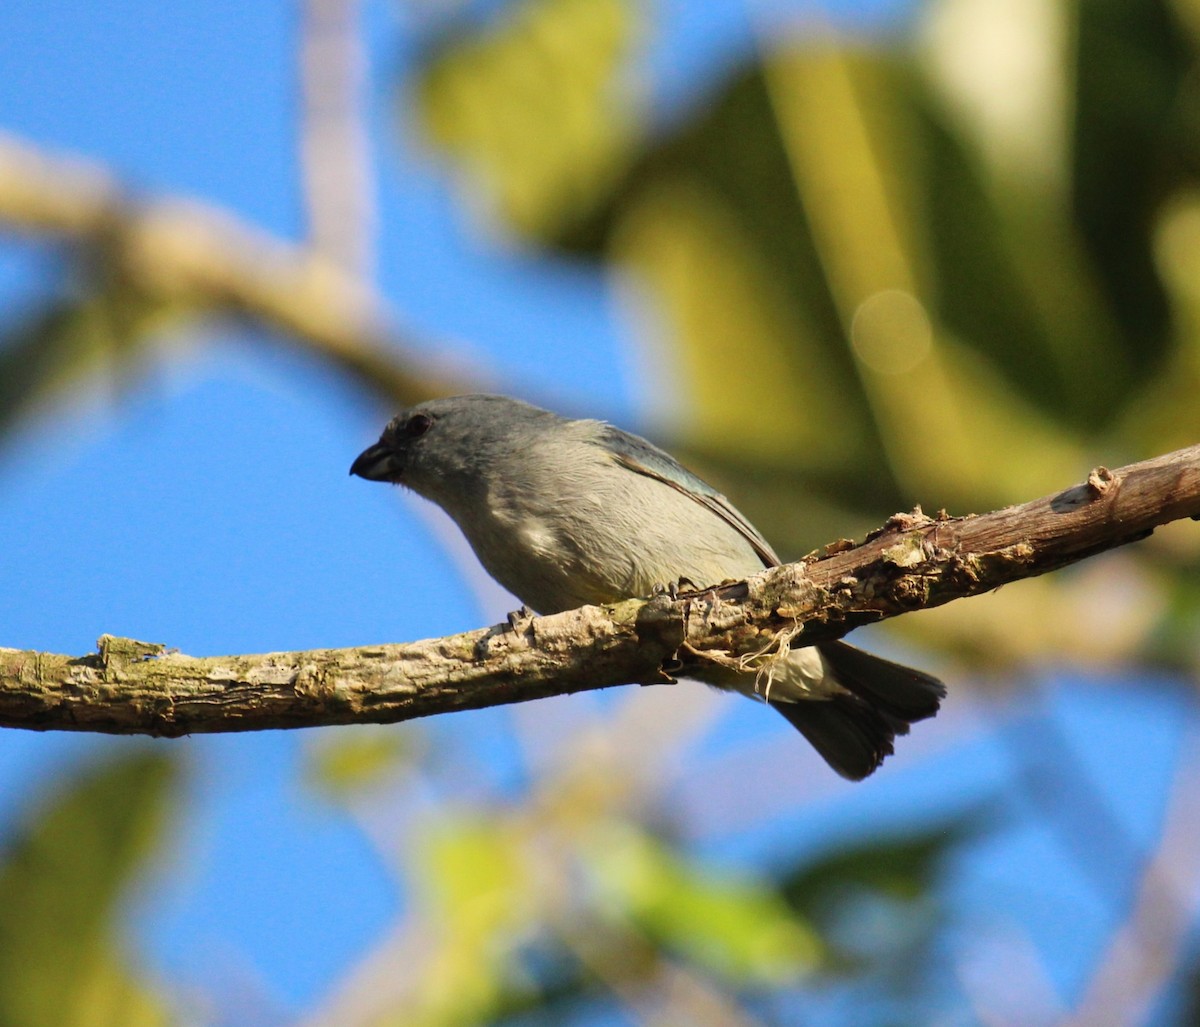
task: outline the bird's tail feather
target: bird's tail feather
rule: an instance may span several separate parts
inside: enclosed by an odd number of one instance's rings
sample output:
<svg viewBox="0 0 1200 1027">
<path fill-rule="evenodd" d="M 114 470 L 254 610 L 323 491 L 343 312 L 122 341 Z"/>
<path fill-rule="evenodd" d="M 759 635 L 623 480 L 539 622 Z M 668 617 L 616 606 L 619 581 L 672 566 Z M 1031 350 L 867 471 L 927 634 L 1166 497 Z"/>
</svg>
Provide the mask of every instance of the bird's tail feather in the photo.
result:
<svg viewBox="0 0 1200 1027">
<path fill-rule="evenodd" d="M 801 733 L 836 772 L 849 779 L 860 780 L 872 773 L 893 750 L 894 736 L 908 734 L 910 723 L 936 715 L 945 692 L 944 684 L 932 676 L 857 649 L 841 641 L 818 647 L 827 668 L 845 691 L 820 700 L 770 703 Z"/>
</svg>

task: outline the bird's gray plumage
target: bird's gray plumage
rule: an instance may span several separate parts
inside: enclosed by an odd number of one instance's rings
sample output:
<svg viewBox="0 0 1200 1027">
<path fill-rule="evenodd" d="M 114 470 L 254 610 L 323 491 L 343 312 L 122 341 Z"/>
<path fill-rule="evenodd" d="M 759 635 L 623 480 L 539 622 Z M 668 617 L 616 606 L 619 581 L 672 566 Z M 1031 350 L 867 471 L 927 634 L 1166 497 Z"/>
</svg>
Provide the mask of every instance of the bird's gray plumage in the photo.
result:
<svg viewBox="0 0 1200 1027">
<path fill-rule="evenodd" d="M 648 441 L 597 420 L 572 420 L 504 396 L 473 395 L 430 401 L 396 415 L 375 444 L 359 455 L 350 472 L 368 479 L 399 483 L 440 505 L 458 524 L 485 568 L 496 580 L 536 612 L 549 613 L 651 593 L 655 587 L 685 579 L 701 587 L 748 576 L 780 562 L 766 540 L 724 496 Z M 705 678 L 712 684 L 768 698 L 843 776 L 858 778 L 868 775 L 891 750 L 893 734 L 908 732 L 908 722 L 935 714 L 944 689 L 934 678 L 838 643 L 794 650 L 766 677 L 716 670 Z"/>
</svg>

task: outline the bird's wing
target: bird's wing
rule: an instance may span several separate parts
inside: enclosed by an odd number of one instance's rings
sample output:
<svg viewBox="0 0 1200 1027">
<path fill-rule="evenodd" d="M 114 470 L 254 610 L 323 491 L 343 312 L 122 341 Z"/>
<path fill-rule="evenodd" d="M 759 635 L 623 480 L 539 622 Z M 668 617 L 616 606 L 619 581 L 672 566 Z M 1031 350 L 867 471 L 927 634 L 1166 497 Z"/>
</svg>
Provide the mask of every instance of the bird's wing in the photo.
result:
<svg viewBox="0 0 1200 1027">
<path fill-rule="evenodd" d="M 662 482 L 713 512 L 741 534 L 753 548 L 766 567 L 779 565 L 781 561 L 768 543 L 751 523 L 720 493 L 680 464 L 669 454 L 641 438 L 608 424 L 603 424 L 598 442 L 610 451 L 617 463 L 635 472 Z"/>
</svg>

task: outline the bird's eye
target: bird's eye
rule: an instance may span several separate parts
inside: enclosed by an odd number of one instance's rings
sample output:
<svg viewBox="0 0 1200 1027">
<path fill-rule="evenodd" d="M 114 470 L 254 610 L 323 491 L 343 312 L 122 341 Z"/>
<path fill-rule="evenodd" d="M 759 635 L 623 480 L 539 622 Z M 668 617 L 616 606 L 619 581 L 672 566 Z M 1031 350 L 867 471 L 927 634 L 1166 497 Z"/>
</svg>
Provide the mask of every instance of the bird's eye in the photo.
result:
<svg viewBox="0 0 1200 1027">
<path fill-rule="evenodd" d="M 405 434 L 409 437 L 415 438 L 424 434 L 431 426 L 434 420 L 428 414 L 418 413 L 409 418 L 405 426 Z"/>
</svg>

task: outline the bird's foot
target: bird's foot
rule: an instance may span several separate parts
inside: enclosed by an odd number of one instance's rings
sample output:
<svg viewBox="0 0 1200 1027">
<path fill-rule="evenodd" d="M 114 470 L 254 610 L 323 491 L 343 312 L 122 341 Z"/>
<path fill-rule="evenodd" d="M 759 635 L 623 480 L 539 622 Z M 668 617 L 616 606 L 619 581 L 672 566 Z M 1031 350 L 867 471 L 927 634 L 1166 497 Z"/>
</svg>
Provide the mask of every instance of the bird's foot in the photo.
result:
<svg viewBox="0 0 1200 1027">
<path fill-rule="evenodd" d="M 536 615 L 534 611 L 525 603 L 518 610 L 509 612 L 506 616 L 506 620 L 511 630 L 519 634 L 524 633 Z"/>
<path fill-rule="evenodd" d="M 664 583 L 656 584 L 651 591 L 652 596 L 666 595 L 673 601 L 677 599 L 681 591 L 696 590 L 700 587 L 689 578 L 682 576 L 677 579 Z"/>
</svg>

